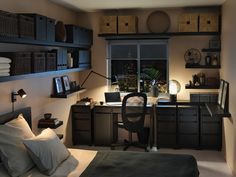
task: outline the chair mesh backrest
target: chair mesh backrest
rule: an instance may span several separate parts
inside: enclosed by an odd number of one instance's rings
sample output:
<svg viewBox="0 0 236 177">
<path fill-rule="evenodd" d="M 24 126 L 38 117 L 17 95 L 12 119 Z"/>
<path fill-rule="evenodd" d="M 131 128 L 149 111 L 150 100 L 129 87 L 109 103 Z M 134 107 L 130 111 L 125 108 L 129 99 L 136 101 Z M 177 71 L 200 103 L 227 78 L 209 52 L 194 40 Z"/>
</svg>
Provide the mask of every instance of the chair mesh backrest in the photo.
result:
<svg viewBox="0 0 236 177">
<path fill-rule="evenodd" d="M 122 103 L 122 119 L 124 126 L 125 129 L 131 132 L 137 132 L 141 131 L 144 127 L 144 121 L 146 112 L 147 98 L 146 94 L 142 93 L 131 93 L 127 95 L 126 95 L 123 100 Z"/>
</svg>

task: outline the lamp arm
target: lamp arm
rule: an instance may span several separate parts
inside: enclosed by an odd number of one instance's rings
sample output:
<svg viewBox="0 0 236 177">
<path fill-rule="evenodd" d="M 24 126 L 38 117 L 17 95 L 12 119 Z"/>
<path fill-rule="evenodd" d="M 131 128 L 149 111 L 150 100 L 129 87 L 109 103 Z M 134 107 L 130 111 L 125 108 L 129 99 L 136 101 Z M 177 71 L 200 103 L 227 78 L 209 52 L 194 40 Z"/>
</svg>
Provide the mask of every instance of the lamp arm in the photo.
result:
<svg viewBox="0 0 236 177">
<path fill-rule="evenodd" d="M 110 80 L 111 78 L 105 76 L 92 70 L 90 72 L 82 83 L 81 86 L 82 87 L 92 73 L 96 74 L 106 79 Z"/>
</svg>

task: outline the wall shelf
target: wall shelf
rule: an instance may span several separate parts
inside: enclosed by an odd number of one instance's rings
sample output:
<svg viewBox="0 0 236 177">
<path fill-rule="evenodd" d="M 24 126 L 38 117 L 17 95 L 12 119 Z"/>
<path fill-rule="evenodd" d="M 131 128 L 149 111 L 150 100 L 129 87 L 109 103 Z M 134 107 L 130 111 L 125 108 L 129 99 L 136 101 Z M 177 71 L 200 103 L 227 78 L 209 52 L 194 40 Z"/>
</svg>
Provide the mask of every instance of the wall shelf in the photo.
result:
<svg viewBox="0 0 236 177">
<path fill-rule="evenodd" d="M 62 70 L 50 71 L 43 72 L 37 73 L 31 73 L 22 75 L 8 76 L 0 77 L 0 82 L 4 82 L 18 80 L 31 78 L 40 77 L 44 77 L 49 75 L 62 74 L 72 72 L 77 72 L 89 69 L 91 68 L 89 67 L 84 68 L 86 67 L 82 68 L 74 68 Z"/>
<path fill-rule="evenodd" d="M 203 35 L 203 36 L 207 35 L 208 36 L 217 36 L 221 34 L 218 32 L 168 32 L 166 33 L 142 33 L 124 34 L 98 34 L 98 37 L 102 37 L 106 39 L 107 40 L 119 40 L 136 39 L 153 39 L 168 38 L 176 36 L 199 36 Z"/>
<path fill-rule="evenodd" d="M 60 42 L 56 42 L 42 41 L 31 39 L 20 38 L 6 37 L 0 37 L 0 43 L 4 43 L 17 44 L 34 45 L 43 46 L 50 46 L 59 47 L 76 48 L 89 48 L 90 46 L 91 45 L 76 44 L 72 43 Z"/>
<path fill-rule="evenodd" d="M 215 103 L 215 104 L 210 103 L 206 103 L 205 105 L 209 112 L 212 117 L 216 116 L 219 117 L 231 117 L 231 114 L 229 112 L 225 112 L 219 105 Z"/>
<path fill-rule="evenodd" d="M 204 48 L 200 51 L 205 52 L 220 52 L 222 50 L 218 48 L 213 49 L 215 48 Z"/>
<path fill-rule="evenodd" d="M 69 91 L 59 94 L 53 94 L 52 93 L 51 98 L 67 98 L 73 94 L 76 93 L 81 93 L 85 91 L 85 89 L 83 88 L 79 88 L 81 89 L 70 91 Z"/>
<path fill-rule="evenodd" d="M 195 86 L 185 85 L 185 89 L 219 89 L 219 85 L 205 85 Z"/>
<path fill-rule="evenodd" d="M 195 69 L 193 68 L 198 69 L 198 68 L 201 69 L 205 69 L 203 68 L 208 69 L 219 69 L 222 67 L 219 65 L 207 65 L 193 64 L 187 64 L 186 63 L 185 68 L 188 68 Z"/>
</svg>

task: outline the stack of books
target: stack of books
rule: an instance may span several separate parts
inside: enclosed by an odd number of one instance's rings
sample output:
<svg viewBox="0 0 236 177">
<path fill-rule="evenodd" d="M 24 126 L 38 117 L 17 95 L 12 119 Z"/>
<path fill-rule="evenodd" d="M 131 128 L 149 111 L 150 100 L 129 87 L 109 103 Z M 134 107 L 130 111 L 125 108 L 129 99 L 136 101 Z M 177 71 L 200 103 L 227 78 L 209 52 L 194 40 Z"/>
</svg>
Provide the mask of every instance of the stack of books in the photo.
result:
<svg viewBox="0 0 236 177">
<path fill-rule="evenodd" d="M 47 119 L 41 118 L 43 119 L 40 119 L 38 123 L 38 127 L 41 128 L 52 127 L 52 128 L 56 126 L 57 126 L 63 122 L 57 119 L 58 118 L 53 118 Z"/>
</svg>

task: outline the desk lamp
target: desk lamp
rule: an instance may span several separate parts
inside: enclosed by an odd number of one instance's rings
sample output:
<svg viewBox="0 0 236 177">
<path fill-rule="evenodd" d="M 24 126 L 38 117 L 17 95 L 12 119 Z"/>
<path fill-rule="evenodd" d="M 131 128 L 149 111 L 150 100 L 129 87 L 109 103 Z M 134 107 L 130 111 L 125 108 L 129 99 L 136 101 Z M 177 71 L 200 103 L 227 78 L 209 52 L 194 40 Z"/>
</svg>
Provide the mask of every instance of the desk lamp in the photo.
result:
<svg viewBox="0 0 236 177">
<path fill-rule="evenodd" d="M 18 96 L 18 94 L 21 98 L 25 98 L 27 96 L 26 92 L 22 89 L 20 89 L 16 92 L 12 92 L 11 95 L 12 109 L 13 112 L 14 110 L 14 102 L 16 102 L 17 101 L 16 96 Z"/>
<path fill-rule="evenodd" d="M 170 101 L 172 102 L 176 102 L 177 98 L 177 94 L 178 94 L 181 88 L 181 87 L 180 83 L 176 80 L 170 80 L 169 83 L 169 87 Z"/>
</svg>

